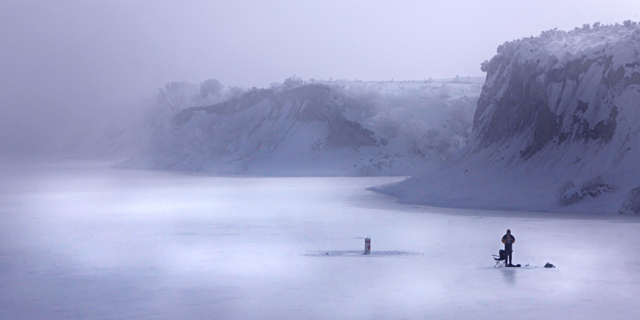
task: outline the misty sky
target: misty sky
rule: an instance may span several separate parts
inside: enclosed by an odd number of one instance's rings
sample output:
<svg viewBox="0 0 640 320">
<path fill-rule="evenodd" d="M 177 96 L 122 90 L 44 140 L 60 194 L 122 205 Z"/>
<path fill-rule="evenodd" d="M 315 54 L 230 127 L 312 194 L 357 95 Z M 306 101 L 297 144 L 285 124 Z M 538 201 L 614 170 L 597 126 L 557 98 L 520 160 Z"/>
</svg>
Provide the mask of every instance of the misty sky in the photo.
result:
<svg viewBox="0 0 640 320">
<path fill-rule="evenodd" d="M 0 4 L 0 146 L 31 144 L 31 148 L 40 148 L 56 132 L 70 133 L 73 127 L 98 110 L 108 110 L 138 97 L 153 95 L 166 82 L 184 80 L 197 83 L 209 78 L 218 78 L 224 85 L 264 87 L 293 75 L 306 79 L 416 80 L 459 76 L 481 76 L 480 63 L 494 56 L 497 46 L 507 41 L 534 35 L 556 27 L 565 31 L 592 22 L 611 23 L 640 19 L 640 4 L 637 0 L 581 1 L 472 1 L 353 1 L 347 0 L 271 1 L 159 1 L 95 0 L 91 1 L 3 0 Z"/>
</svg>

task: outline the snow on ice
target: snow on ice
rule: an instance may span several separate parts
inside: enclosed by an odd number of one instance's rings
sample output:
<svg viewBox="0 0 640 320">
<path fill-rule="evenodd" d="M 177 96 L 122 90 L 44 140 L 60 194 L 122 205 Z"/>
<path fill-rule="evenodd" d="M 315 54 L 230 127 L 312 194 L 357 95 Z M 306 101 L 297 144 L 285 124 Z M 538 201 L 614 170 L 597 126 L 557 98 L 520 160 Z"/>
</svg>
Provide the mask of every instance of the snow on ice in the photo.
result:
<svg viewBox="0 0 640 320">
<path fill-rule="evenodd" d="M 2 178 L 13 185 L 3 184 L 0 202 L 0 319 L 466 319 L 495 319 L 499 316 L 514 319 L 634 319 L 638 313 L 640 238 L 638 221 L 628 216 L 570 215 L 540 213 L 449 209 L 401 205 L 384 196 L 363 190 L 367 187 L 400 179 L 385 177 L 216 177 L 176 173 L 110 169 L 106 164 L 69 162 L 53 164 L 3 166 Z M 508 227 L 516 237 L 513 260 L 524 268 L 495 268 L 492 256 L 504 245 L 499 241 Z M 372 255 L 363 255 L 363 237 L 372 238 Z M 546 261 L 558 266 L 554 269 L 543 269 Z"/>
</svg>

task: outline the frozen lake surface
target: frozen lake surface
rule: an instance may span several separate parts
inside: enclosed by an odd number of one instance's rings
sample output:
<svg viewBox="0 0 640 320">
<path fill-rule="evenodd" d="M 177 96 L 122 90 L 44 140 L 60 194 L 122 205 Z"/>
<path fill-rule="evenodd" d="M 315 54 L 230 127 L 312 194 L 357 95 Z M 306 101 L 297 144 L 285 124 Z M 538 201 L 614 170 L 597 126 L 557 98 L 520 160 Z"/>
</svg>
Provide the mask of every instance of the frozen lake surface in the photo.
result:
<svg viewBox="0 0 640 320">
<path fill-rule="evenodd" d="M 397 205 L 392 199 L 366 191 L 367 187 L 400 180 L 400 178 L 311 178 L 217 177 L 158 172 L 110 169 L 107 163 L 69 162 L 49 164 L 2 165 L 0 176 L 0 319 L 636 319 L 640 312 L 640 225 L 635 217 L 612 215 L 589 216 L 462 210 Z M 528 268 L 496 269 L 492 257 L 502 246 L 500 239 L 509 227 L 518 241 L 514 244 L 514 263 L 530 264 Z M 372 254 L 363 257 L 364 237 L 372 238 Z M 547 261 L 558 266 L 554 269 L 541 268 Z"/>
</svg>

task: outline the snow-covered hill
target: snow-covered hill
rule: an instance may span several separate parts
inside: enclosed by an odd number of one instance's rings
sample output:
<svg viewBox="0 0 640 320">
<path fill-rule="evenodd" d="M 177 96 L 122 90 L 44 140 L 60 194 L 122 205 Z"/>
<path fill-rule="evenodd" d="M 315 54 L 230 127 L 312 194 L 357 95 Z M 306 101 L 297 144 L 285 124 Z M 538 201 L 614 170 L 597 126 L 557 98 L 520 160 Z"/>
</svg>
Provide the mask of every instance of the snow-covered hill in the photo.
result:
<svg viewBox="0 0 640 320">
<path fill-rule="evenodd" d="M 555 30 L 544 32 L 539 36 L 508 42 L 499 47 L 497 55 L 481 66 L 487 75 L 474 117 L 472 138 L 454 164 L 421 175 L 399 184 L 380 188 L 382 192 L 394 195 L 407 202 L 459 207 L 497 208 L 523 210 L 582 212 L 640 212 L 637 197 L 638 191 L 629 192 L 640 185 L 640 42 L 640 26 L 627 20 L 623 25 L 587 25 L 569 32 Z"/>
<path fill-rule="evenodd" d="M 204 107 L 185 108 L 169 122 L 154 125 L 152 140 L 122 166 L 133 167 L 221 173 L 273 175 L 407 175 L 423 171 L 429 166 L 451 158 L 467 141 L 470 134 L 473 114 L 481 89 L 482 79 L 456 79 L 452 80 L 401 82 L 333 81 L 276 86 L 268 89 L 254 89 L 220 103 Z"/>
</svg>

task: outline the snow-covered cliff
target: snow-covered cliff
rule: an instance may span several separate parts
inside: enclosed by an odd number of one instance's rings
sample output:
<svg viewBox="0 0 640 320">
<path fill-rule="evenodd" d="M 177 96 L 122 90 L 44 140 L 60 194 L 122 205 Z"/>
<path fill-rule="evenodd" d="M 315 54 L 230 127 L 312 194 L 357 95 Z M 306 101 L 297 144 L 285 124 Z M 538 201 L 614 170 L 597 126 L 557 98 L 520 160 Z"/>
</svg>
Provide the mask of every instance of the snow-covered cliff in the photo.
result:
<svg viewBox="0 0 640 320">
<path fill-rule="evenodd" d="M 339 81 L 300 84 L 262 89 L 254 89 L 224 102 L 204 107 L 186 108 L 168 123 L 156 124 L 149 144 L 122 165 L 134 167 L 207 172 L 279 175 L 406 175 L 425 170 L 429 166 L 451 158 L 467 141 L 470 134 L 473 114 L 481 88 L 481 79 L 459 79 L 450 81 L 386 82 Z"/>
<path fill-rule="evenodd" d="M 497 55 L 481 65 L 487 76 L 474 117 L 472 138 L 454 164 L 379 190 L 400 197 L 404 201 L 448 206 L 572 212 L 639 212 L 640 207 L 632 205 L 634 196 L 626 197 L 640 182 L 640 41 L 640 26 L 627 20 L 623 25 L 587 25 L 569 32 L 555 30 L 544 32 L 539 36 L 508 42 L 500 46 Z"/>
</svg>

